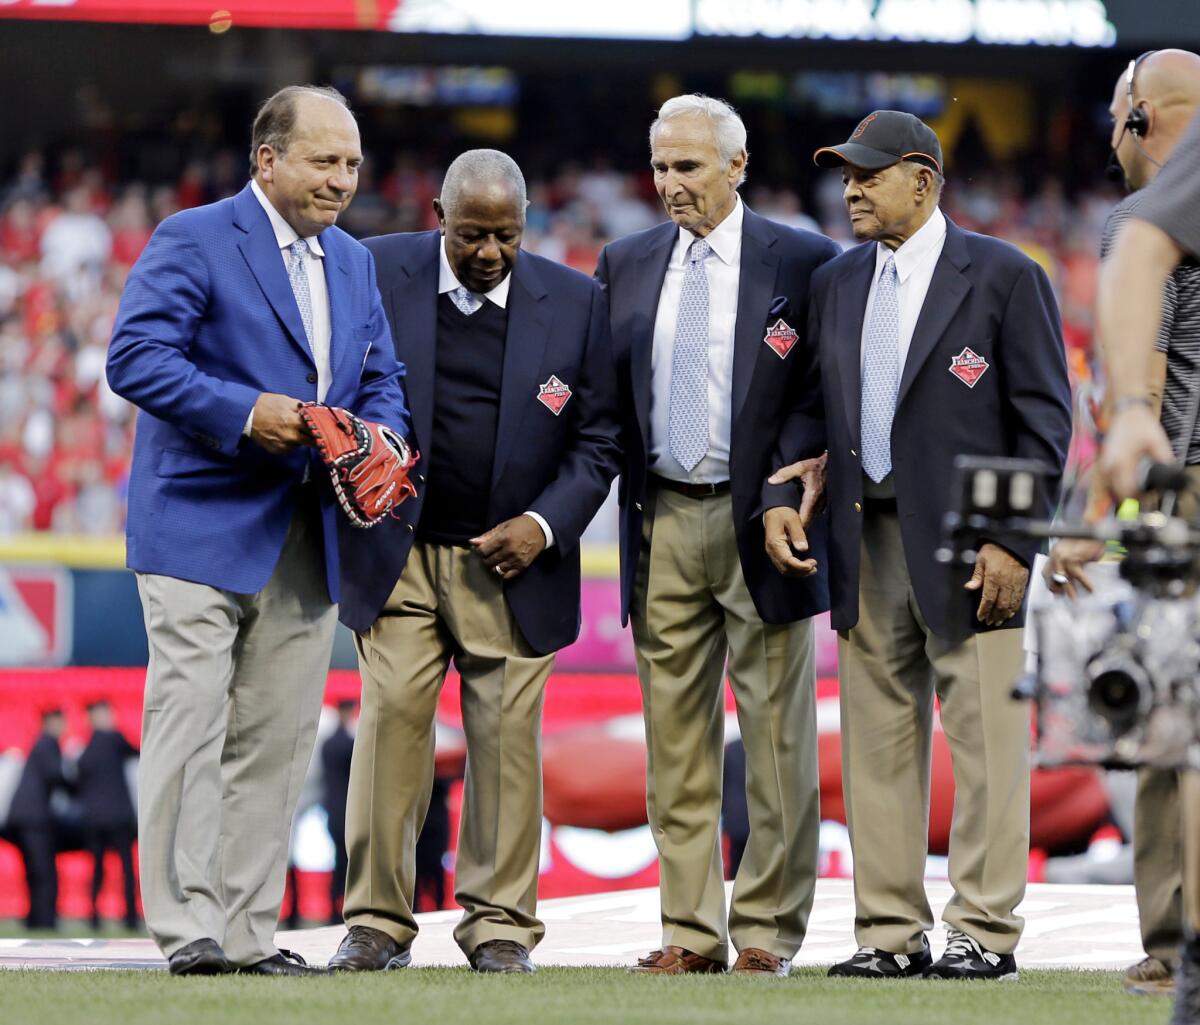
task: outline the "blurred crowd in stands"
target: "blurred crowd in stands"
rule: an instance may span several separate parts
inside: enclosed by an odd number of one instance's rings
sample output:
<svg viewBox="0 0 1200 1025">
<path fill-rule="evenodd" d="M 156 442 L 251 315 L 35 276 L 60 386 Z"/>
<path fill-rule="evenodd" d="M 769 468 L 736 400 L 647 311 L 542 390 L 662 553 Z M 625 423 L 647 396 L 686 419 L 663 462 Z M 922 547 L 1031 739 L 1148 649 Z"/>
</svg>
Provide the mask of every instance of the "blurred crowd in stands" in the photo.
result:
<svg viewBox="0 0 1200 1025">
<path fill-rule="evenodd" d="M 114 536 L 122 530 L 127 467 L 134 425 L 133 410 L 108 389 L 104 373 L 105 351 L 124 280 L 158 222 L 176 210 L 209 202 L 238 191 L 245 184 L 245 156 L 230 150 L 187 164 L 173 185 L 113 180 L 79 150 L 65 150 L 50 159 L 38 150 L 25 154 L 0 186 L 0 537 L 31 531 Z M 1068 193 L 1059 179 L 1048 179 L 1031 195 L 1014 172 L 996 171 L 957 178 L 952 167 L 943 206 L 960 225 L 1004 238 L 1021 246 L 1046 267 L 1058 292 L 1080 413 L 1086 417 L 1092 394 L 1091 341 L 1097 255 L 1102 224 L 1120 193 L 1111 185 Z M 601 246 L 608 240 L 663 220 L 648 168 L 625 173 L 596 162 L 583 166 L 566 163 L 553 177 L 531 179 L 526 248 L 591 274 Z M 403 152 L 379 173 L 366 164 L 357 196 L 339 224 L 358 237 L 435 227 L 430 201 L 438 192 L 442 168 Z M 845 244 L 849 239 L 839 175 L 821 175 L 807 208 L 796 191 L 755 183 L 753 161 L 743 197 L 759 213 L 782 222 L 823 232 Z"/>
</svg>

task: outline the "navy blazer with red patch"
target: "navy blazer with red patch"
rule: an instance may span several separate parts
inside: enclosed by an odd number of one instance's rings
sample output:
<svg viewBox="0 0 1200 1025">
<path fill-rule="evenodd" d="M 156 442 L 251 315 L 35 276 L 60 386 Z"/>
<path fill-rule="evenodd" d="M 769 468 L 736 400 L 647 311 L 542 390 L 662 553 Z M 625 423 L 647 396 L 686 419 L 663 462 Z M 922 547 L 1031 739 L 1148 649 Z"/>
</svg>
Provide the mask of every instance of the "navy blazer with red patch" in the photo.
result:
<svg viewBox="0 0 1200 1025">
<path fill-rule="evenodd" d="M 818 519 L 809 531 L 810 555 L 818 560 L 819 573 L 808 579 L 788 579 L 776 572 L 765 553 L 761 515 L 765 506 L 799 503 L 799 489 L 789 484 L 777 489 L 763 482 L 781 462 L 780 438 L 789 438 L 788 450 L 816 456 L 825 446 L 820 414 L 820 381 L 805 330 L 812 272 L 839 253 L 829 238 L 769 221 L 745 207 L 733 358 L 730 477 L 735 533 L 743 574 L 759 614 L 766 623 L 794 622 L 828 609 L 824 524 Z M 680 228 L 670 221 L 609 243 L 601 253 L 596 274 L 607 290 L 620 387 L 624 457 L 620 484 L 622 617 L 628 619 L 642 536 L 643 508 L 647 491 L 652 347 L 659 297 Z M 800 335 L 783 357 L 767 342 L 768 332 L 781 318 Z M 794 406 L 795 395 L 808 395 L 818 412 Z"/>
<path fill-rule="evenodd" d="M 955 459 L 959 454 L 1036 459 L 1054 472 L 1034 518 L 1048 518 L 1054 511 L 1071 434 L 1071 400 L 1059 313 L 1049 281 L 1040 266 L 1008 242 L 962 230 L 947 218 L 945 242 L 916 325 L 901 377 L 891 436 L 893 473 L 906 562 L 920 611 L 934 633 L 955 640 L 985 628 L 975 618 L 980 593 L 962 590 L 970 572 L 963 569 L 948 570 L 934 559 L 951 499 Z M 876 264 L 876 244 L 871 242 L 848 251 L 814 274 L 808 333 L 819 349 L 829 450 L 827 490 L 830 528 L 830 578 L 833 628 L 847 631 L 858 622 L 862 524 L 861 403 L 861 340 L 867 299 Z M 952 372 L 967 348 L 988 365 L 971 386 L 969 376 Z M 1029 565 L 1039 543 L 1004 539 L 1003 545 Z M 1024 622 L 1020 615 L 1003 626 L 1012 628 Z"/>
<path fill-rule="evenodd" d="M 601 288 L 584 274 L 522 250 L 514 267 L 507 304 L 508 317 L 490 495 L 486 496 L 489 527 L 532 510 L 548 521 L 556 541 L 522 575 L 505 583 L 505 596 L 523 636 L 535 652 L 550 653 L 575 641 L 580 627 L 580 536 L 604 500 L 618 469 L 618 430 L 609 320 Z M 396 352 L 405 354 L 407 398 L 415 444 L 425 462 L 416 464 L 417 495 L 400 506 L 398 516 L 364 532 L 344 524 L 340 534 L 342 600 L 339 618 L 354 630 L 368 630 L 383 608 L 407 561 L 423 505 L 433 419 L 441 233 L 437 231 L 380 236 L 363 242 L 373 255 Z M 539 388 L 555 376 L 572 392 L 557 414 L 539 398 Z"/>
</svg>

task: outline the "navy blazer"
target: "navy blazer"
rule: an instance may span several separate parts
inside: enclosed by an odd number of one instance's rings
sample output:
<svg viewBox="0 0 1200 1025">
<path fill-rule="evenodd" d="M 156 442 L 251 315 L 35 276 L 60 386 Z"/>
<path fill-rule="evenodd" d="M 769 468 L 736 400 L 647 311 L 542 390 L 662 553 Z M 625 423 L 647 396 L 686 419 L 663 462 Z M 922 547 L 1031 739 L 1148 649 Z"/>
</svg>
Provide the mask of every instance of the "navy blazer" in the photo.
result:
<svg viewBox="0 0 1200 1025">
<path fill-rule="evenodd" d="M 618 468 L 618 432 L 611 340 L 603 293 L 587 276 L 526 251 L 520 253 L 512 273 L 499 411 L 487 521 L 493 525 L 532 510 L 548 521 L 556 541 L 518 577 L 504 584 L 506 598 L 524 638 L 535 651 L 547 654 L 575 641 L 580 627 L 580 536 L 604 500 Z M 374 255 L 397 354 L 407 365 L 406 387 L 417 449 L 429 453 L 433 419 L 441 233 L 431 232 L 381 236 L 365 242 Z M 355 630 L 366 631 L 379 615 L 404 567 L 423 508 L 425 467 L 418 463 L 418 494 L 400 507 L 401 520 L 389 520 L 367 532 L 342 530 L 342 621 Z M 572 390 L 558 415 L 539 399 L 539 389 L 554 375 Z"/>
<path fill-rule="evenodd" d="M 745 208 L 733 362 L 730 475 L 735 534 L 744 577 L 758 613 L 766 623 L 788 623 L 828 609 L 824 523 L 818 518 L 809 531 L 810 555 L 818 560 L 819 573 L 807 579 L 787 579 L 774 570 L 765 552 L 761 512 L 770 505 L 799 504 L 799 490 L 791 484 L 778 488 L 763 483 L 782 459 L 781 436 L 791 439 L 785 450 L 817 456 L 825 446 L 819 411 L 819 375 L 805 334 L 811 274 L 838 254 L 838 247 L 824 236 L 774 223 Z M 628 619 L 642 536 L 643 510 L 647 490 L 652 347 L 659 297 L 679 229 L 670 221 L 609 243 L 601 253 L 596 275 L 607 288 L 621 395 L 624 458 L 620 485 L 622 622 Z M 800 336 L 783 357 L 765 341 L 769 329 L 781 319 Z M 809 395 L 817 414 L 792 403 L 796 395 Z"/>
<path fill-rule="evenodd" d="M 54 790 L 67 787 L 62 756 L 59 741 L 48 733 L 42 733 L 36 740 L 24 765 L 8 811 L 6 828 L 44 828 L 51 824 L 51 796 Z"/>
<path fill-rule="evenodd" d="M 96 828 L 131 825 L 136 824 L 136 817 L 126 777 L 125 764 L 129 759 L 138 757 L 139 752 L 118 729 L 106 730 L 95 730 L 77 762 L 77 786 L 84 826 Z"/>
<path fill-rule="evenodd" d="M 980 594 L 961 589 L 971 574 L 960 567 L 950 571 L 936 560 L 944 516 L 950 507 L 955 457 L 961 454 L 1037 459 L 1055 474 L 1034 517 L 1047 518 L 1054 512 L 1071 434 L 1071 401 L 1059 312 L 1044 270 L 1014 246 L 1000 240 L 962 230 L 947 218 L 947 234 L 903 367 L 891 435 L 893 473 L 907 565 L 920 610 L 933 633 L 955 640 L 986 628 L 974 617 Z M 809 333 L 820 354 L 829 454 L 827 489 L 831 537 L 832 626 L 839 630 L 850 630 L 858 621 L 863 469 L 860 456 L 861 339 L 867 299 L 876 263 L 875 242 L 852 248 L 814 274 Z M 973 383 L 959 362 L 968 348 L 987 365 Z M 1029 565 L 1039 543 L 1006 540 L 1002 544 Z M 1024 612 L 1003 626 L 1020 626 Z"/>
<path fill-rule="evenodd" d="M 302 400 L 317 400 L 317 370 L 279 246 L 265 210 L 248 185 L 234 197 L 172 215 L 159 225 L 126 281 L 107 356 L 107 376 L 112 389 L 140 408 L 128 492 L 127 563 L 134 571 L 165 575 L 243 594 L 253 594 L 267 585 L 282 550 L 307 467 L 319 482 L 330 479 L 313 447 L 275 456 L 242 435 L 247 418 L 261 392 L 281 393 Z M 401 384 L 404 371 L 392 354 L 370 254 L 345 232 L 331 226 L 320 233 L 331 320 L 330 385 L 324 401 L 407 434 L 408 423 Z M 331 601 L 338 601 L 335 521 L 343 519 L 329 486 L 320 488 L 326 579 Z"/>
</svg>

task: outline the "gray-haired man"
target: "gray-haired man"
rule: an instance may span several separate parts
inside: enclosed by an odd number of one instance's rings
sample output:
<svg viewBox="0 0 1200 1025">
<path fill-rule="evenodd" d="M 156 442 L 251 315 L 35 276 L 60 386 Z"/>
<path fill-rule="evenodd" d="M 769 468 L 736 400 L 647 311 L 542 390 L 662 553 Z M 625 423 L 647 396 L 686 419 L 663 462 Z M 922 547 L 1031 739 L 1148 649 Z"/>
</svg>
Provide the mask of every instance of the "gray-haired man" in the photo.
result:
<svg viewBox="0 0 1200 1025">
<path fill-rule="evenodd" d="M 819 816 L 811 616 L 828 607 L 822 533 L 817 524 L 806 540 L 798 491 L 764 485 L 784 435 L 789 445 L 816 457 L 824 448 L 819 409 L 803 411 L 795 397 L 809 395 L 819 408 L 819 385 L 805 338 L 809 277 L 838 250 L 824 237 L 773 223 L 751 212 L 737 196 L 747 162 L 745 126 L 728 103 L 702 96 L 679 96 L 664 104 L 649 133 L 655 184 L 671 222 L 615 241 L 601 253 L 597 275 L 607 285 L 624 420 L 621 538 L 622 614 L 632 620 L 648 740 L 648 814 L 660 855 L 663 943 L 633 970 L 674 975 L 725 971 L 731 940 L 740 953 L 733 970 L 740 973 L 786 975 L 805 932 L 815 881 Z M 727 660 L 746 754 L 750 835 L 727 919 L 719 828 Z M 775 573 L 765 553 L 762 511 L 773 506 L 792 513 L 788 527 L 798 579 Z"/>
<path fill-rule="evenodd" d="M 515 162 L 495 150 L 473 150 L 453 161 L 435 205 L 441 230 L 370 239 L 396 348 L 411 361 L 407 387 L 421 453 L 418 495 L 401 508 L 404 516 L 351 539 L 343 548 L 341 619 L 356 630 L 363 685 L 362 714 L 354 744 L 346 826 L 349 865 L 344 914 L 350 930 L 329 966 L 347 971 L 404 967 L 414 936 L 415 850 L 433 783 L 434 723 L 439 695 L 451 658 L 461 677 L 461 703 L 468 751 L 456 869 L 456 899 L 465 912 L 454 936 L 476 971 L 532 972 L 529 952 L 545 932 L 536 912 L 541 826 L 540 728 L 543 693 L 556 650 L 575 641 L 579 628 L 579 537 L 607 494 L 617 467 L 617 430 L 608 315 L 599 285 L 577 272 L 520 250 L 526 203 L 525 182 Z"/>
</svg>

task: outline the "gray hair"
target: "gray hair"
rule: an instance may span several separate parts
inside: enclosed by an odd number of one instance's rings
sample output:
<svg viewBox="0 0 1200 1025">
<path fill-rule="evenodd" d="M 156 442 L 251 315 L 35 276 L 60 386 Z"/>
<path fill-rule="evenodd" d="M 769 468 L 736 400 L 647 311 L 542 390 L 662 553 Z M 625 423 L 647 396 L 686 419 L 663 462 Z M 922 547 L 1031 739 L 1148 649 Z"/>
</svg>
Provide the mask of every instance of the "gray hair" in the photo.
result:
<svg viewBox="0 0 1200 1025">
<path fill-rule="evenodd" d="M 747 133 L 744 123 L 733 107 L 727 102 L 701 94 L 687 94 L 674 97 L 664 102 L 650 128 L 649 137 L 652 148 L 659 128 L 666 121 L 682 117 L 702 117 L 708 120 L 712 129 L 714 143 L 723 166 L 727 168 L 735 157 L 746 151 Z M 746 177 L 744 167 L 736 185 L 740 187 Z"/>
<path fill-rule="evenodd" d="M 901 162 L 907 167 L 911 174 L 915 175 L 919 169 L 923 169 L 927 170 L 931 173 L 934 185 L 934 198 L 940 198 L 943 192 L 945 184 L 945 178 L 942 172 L 939 171 L 923 161 L 907 160 Z"/>
<path fill-rule="evenodd" d="M 261 146 L 268 145 L 277 153 L 284 153 L 289 146 L 296 122 L 297 103 L 301 96 L 310 95 L 332 100 L 350 111 L 349 104 L 345 96 L 333 87 L 310 85 L 295 85 L 282 88 L 266 100 L 259 109 L 253 125 L 250 155 L 250 172 L 252 177 L 258 170 L 257 155 Z"/>
<path fill-rule="evenodd" d="M 439 198 L 444 214 L 451 215 L 457 205 L 463 186 L 469 183 L 473 185 L 508 184 L 518 193 L 522 214 L 527 204 L 527 192 L 525 178 L 517 163 L 505 153 L 492 149 L 473 149 L 460 154 L 449 166 L 444 177 Z"/>
</svg>

